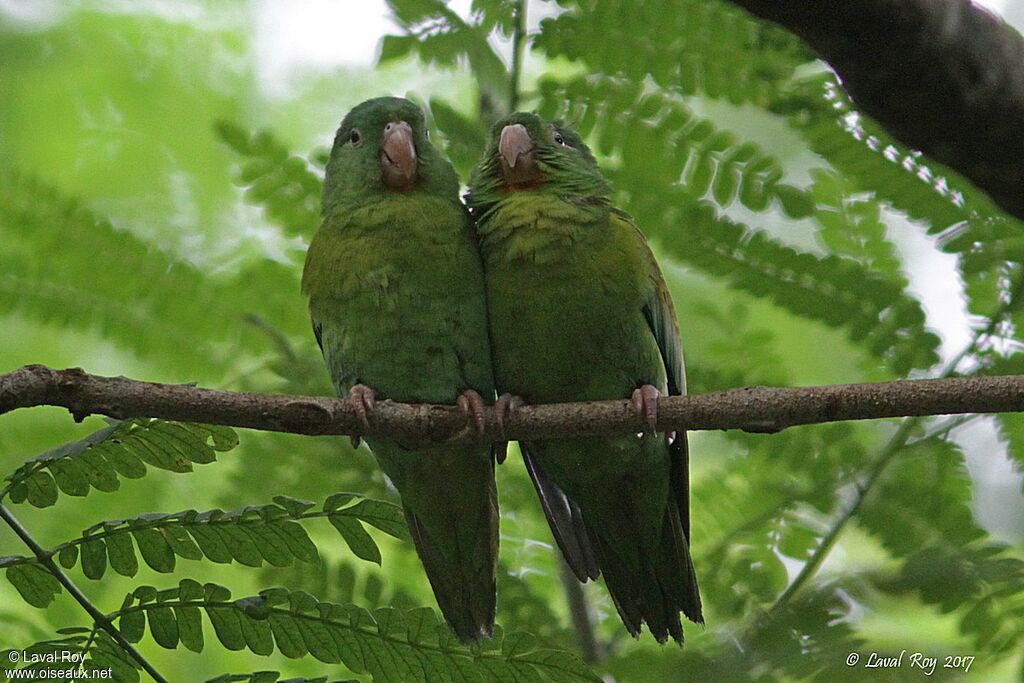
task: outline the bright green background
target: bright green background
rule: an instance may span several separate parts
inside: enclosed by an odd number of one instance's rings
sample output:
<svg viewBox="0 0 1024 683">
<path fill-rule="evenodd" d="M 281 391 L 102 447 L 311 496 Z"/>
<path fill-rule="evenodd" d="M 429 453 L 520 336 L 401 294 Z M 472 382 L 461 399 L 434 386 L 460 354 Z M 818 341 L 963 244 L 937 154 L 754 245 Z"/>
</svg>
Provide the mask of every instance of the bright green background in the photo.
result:
<svg viewBox="0 0 1024 683">
<path fill-rule="evenodd" d="M 271 392 L 330 393 L 297 286 L 305 244 L 316 225 L 319 163 L 340 117 L 359 100 L 382 94 L 409 95 L 429 107 L 435 135 L 465 178 L 492 119 L 508 108 L 512 1 L 478 0 L 462 19 L 431 0 L 394 0 L 396 26 L 378 65 L 304 68 L 273 84 L 260 69 L 259 5 L 210 1 L 201 4 L 73 2 L 29 20 L 0 4 L 0 372 L 32 362 L 136 378 Z M 567 0 L 531 3 L 527 55 L 519 89 L 520 105 L 575 122 L 593 145 L 619 196 L 655 245 L 675 300 L 694 393 L 758 384 L 799 385 L 935 376 L 966 346 L 960 372 L 1019 373 L 1018 313 L 1004 303 L 1020 278 L 1021 226 L 954 174 L 923 159 L 903 164 L 909 153 L 852 108 L 823 66 L 793 38 L 719 1 L 649 2 Z M 684 650 L 628 640 L 602 585 L 584 588 L 606 656 L 593 670 L 621 681 L 856 678 L 877 673 L 845 666 L 849 651 L 977 655 L 971 678 L 1006 681 L 1021 672 L 1024 617 L 1020 464 L 1024 423 L 1014 417 L 920 421 L 906 443 L 890 444 L 895 421 L 794 428 L 777 435 L 692 434 L 694 555 L 706 605 L 707 627 L 688 627 Z M 56 508 L 11 507 L 45 547 L 66 541 L 100 520 L 185 509 L 236 508 L 281 494 L 318 501 L 342 489 L 394 500 L 368 453 L 338 439 L 241 432 L 241 446 L 188 476 L 159 471 L 88 498 L 61 497 Z M 74 578 L 101 608 L 112 612 L 138 583 L 170 587 L 182 576 L 225 584 L 239 597 L 275 584 L 307 589 L 325 599 L 362 605 L 434 606 L 412 547 L 372 531 L 383 549 L 382 567 L 356 559 L 327 523 L 308 524 L 324 563 L 285 570 L 181 561 L 173 578 L 142 567 L 139 577 Z M 498 621 L 507 631 L 531 631 L 546 647 L 576 648 L 550 536 L 517 455 L 498 470 L 502 522 Z M 139 648 L 174 681 L 271 668 L 293 675 L 346 675 L 338 666 L 224 651 L 207 625 L 207 646 L 202 655 L 162 649 L 147 636 Z M 30 457 L 104 426 L 95 416 L 77 426 L 61 409 L 37 408 L 0 417 L 0 461 L 6 474 Z M 29 608 L 7 582 L 0 582 L 0 647 L 23 647 L 87 618 L 65 594 L 46 610 Z M 768 612 L 832 528 L 840 530 L 817 572 L 774 612 Z M 0 555 L 27 553 L 7 528 L 0 529 Z M 1004 313 L 992 333 L 969 345 L 996 311 Z M 921 674 L 906 668 L 886 673 L 913 681 Z M 858 494 L 878 462 L 882 476 Z M 863 496 L 852 521 L 836 523 Z"/>
</svg>

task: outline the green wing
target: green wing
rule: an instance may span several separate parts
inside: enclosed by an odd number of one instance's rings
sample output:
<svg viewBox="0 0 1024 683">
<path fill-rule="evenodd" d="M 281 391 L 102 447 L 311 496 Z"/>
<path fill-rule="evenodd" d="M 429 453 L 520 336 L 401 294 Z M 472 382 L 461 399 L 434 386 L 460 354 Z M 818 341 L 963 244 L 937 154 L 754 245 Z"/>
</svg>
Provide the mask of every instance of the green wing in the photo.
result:
<svg viewBox="0 0 1024 683">
<path fill-rule="evenodd" d="M 642 264 L 645 285 L 643 304 L 643 312 L 649 328 L 657 343 L 665 368 L 669 395 L 684 395 L 686 391 L 685 369 L 677 321 L 671 297 L 656 260 L 643 234 L 628 215 L 614 209 L 611 218 L 616 229 L 629 231 L 637 246 Z M 672 491 L 675 495 L 683 532 L 688 544 L 690 539 L 688 442 L 685 432 L 675 433 L 670 443 Z"/>
<path fill-rule="evenodd" d="M 613 209 L 611 219 L 615 229 L 628 231 L 638 248 L 642 271 L 645 277 L 643 312 L 651 332 L 656 340 L 666 371 L 669 395 L 682 395 L 686 393 L 685 371 L 677 321 L 672 300 L 657 262 L 642 233 L 628 214 Z"/>
</svg>

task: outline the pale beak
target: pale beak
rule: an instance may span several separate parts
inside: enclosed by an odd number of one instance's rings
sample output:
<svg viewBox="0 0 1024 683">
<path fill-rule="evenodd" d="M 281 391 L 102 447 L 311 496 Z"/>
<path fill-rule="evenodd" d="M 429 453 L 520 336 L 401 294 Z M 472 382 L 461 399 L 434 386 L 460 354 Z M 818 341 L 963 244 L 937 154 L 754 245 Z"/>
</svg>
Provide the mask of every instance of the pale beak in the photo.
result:
<svg viewBox="0 0 1024 683">
<path fill-rule="evenodd" d="M 382 143 L 380 161 L 385 184 L 392 189 L 401 190 L 410 188 L 415 182 L 417 170 L 417 156 L 413 140 L 413 133 L 409 124 L 404 121 L 390 122 L 385 126 Z"/>
<path fill-rule="evenodd" d="M 498 146 L 499 153 L 510 168 L 515 168 L 520 159 L 533 151 L 534 145 L 525 127 L 521 124 L 506 125 L 502 130 Z"/>
<path fill-rule="evenodd" d="M 538 178 L 534 161 L 534 144 L 526 128 L 521 124 L 509 124 L 502 129 L 498 145 L 498 151 L 501 158 L 503 173 L 507 182 L 514 184 L 529 182 Z"/>
</svg>

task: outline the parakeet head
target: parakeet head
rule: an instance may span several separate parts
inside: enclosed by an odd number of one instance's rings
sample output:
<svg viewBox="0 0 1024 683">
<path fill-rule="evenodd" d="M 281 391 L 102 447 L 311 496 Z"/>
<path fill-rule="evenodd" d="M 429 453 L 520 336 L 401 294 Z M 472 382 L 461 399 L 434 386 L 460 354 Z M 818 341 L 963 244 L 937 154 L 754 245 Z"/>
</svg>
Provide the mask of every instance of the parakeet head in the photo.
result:
<svg viewBox="0 0 1024 683">
<path fill-rule="evenodd" d="M 592 154 L 577 133 L 561 121 L 548 122 L 534 113 L 517 112 L 500 121 L 494 126 L 490 143 L 482 159 L 472 171 L 467 201 L 474 213 L 482 214 L 511 192 L 536 190 L 570 198 L 586 197 L 589 201 L 607 200 L 610 190 L 600 171 Z"/>
<path fill-rule="evenodd" d="M 346 115 L 337 131 L 326 170 L 322 210 L 325 215 L 337 204 L 365 201 L 390 193 L 423 192 L 457 198 L 458 178 L 451 164 L 430 144 L 422 110 L 415 104 L 403 98 L 383 97 L 365 101 L 354 108 Z"/>
</svg>

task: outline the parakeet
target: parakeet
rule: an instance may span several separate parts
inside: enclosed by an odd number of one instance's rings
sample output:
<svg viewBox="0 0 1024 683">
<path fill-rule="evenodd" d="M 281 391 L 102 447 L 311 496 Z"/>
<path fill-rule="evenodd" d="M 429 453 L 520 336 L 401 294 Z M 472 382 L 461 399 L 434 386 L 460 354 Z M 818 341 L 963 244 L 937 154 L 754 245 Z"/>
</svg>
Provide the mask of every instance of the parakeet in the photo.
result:
<svg viewBox="0 0 1024 683">
<path fill-rule="evenodd" d="M 325 174 L 321 226 L 309 245 L 302 281 L 303 292 L 308 295 L 313 329 L 337 392 L 355 400 L 363 420 L 379 399 L 461 405 L 474 425 L 482 429 L 484 403 L 494 396 L 482 269 L 468 214 L 459 199 L 459 182 L 453 167 L 429 142 L 422 111 L 409 100 L 385 97 L 365 101 L 347 114 L 337 131 Z M 498 543 L 498 517 L 492 447 L 484 442 L 474 445 L 409 445 L 385 438 L 365 439 L 382 469 L 398 490 L 413 541 L 444 616 L 461 642 L 475 642 L 491 634 L 495 615 L 495 574 Z"/>
<path fill-rule="evenodd" d="M 685 434 L 654 434 L 658 393 L 685 394 L 683 359 L 673 306 L 657 264 L 645 240 L 628 215 L 610 206 L 610 189 L 587 146 L 568 126 L 527 113 L 515 113 L 496 124 L 489 147 L 473 172 L 466 197 L 482 249 L 496 389 L 535 404 L 631 398 L 647 425 L 643 434 L 521 442 L 521 449 L 554 537 L 572 570 L 582 582 L 603 575 L 620 617 L 631 634 L 637 637 L 643 621 L 659 642 L 684 639 L 679 613 L 702 624 L 701 602 L 689 550 L 688 453 Z"/>
</svg>

